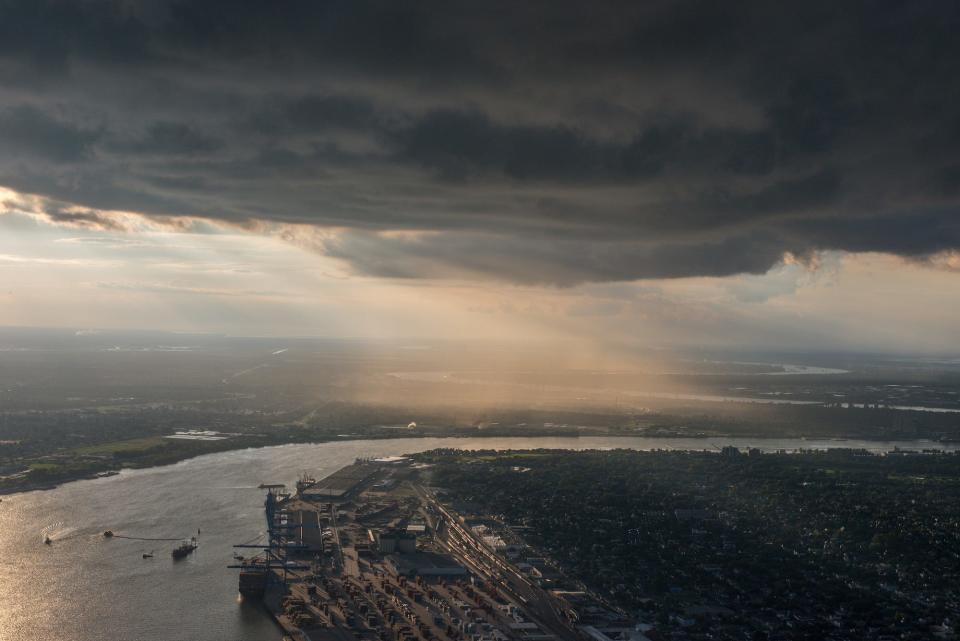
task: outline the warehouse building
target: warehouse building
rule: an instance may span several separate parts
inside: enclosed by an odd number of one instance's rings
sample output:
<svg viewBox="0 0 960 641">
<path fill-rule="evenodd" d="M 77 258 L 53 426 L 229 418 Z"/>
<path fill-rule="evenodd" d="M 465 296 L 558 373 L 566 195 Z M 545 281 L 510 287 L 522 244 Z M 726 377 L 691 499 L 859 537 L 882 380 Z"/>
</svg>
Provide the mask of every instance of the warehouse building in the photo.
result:
<svg viewBox="0 0 960 641">
<path fill-rule="evenodd" d="M 397 554 L 387 557 L 387 563 L 395 575 L 414 579 L 418 577 L 426 579 L 456 577 L 464 577 L 468 575 L 467 570 L 447 555 L 428 552 L 417 552 L 410 554 Z"/>
</svg>

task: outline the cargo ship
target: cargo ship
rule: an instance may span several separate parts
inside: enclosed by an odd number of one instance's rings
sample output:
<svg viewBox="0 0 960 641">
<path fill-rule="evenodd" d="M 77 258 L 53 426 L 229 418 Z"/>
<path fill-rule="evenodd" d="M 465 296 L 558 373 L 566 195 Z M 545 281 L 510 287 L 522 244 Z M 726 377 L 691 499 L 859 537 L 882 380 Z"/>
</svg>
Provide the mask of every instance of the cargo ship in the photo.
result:
<svg viewBox="0 0 960 641">
<path fill-rule="evenodd" d="M 239 593 L 245 597 L 259 598 L 263 597 L 267 583 L 267 575 L 268 569 L 265 562 L 261 559 L 253 559 L 244 564 L 239 576 Z"/>
<path fill-rule="evenodd" d="M 172 557 L 175 559 L 181 559 L 192 553 L 198 547 L 196 537 L 192 537 L 189 541 L 185 541 L 171 551 Z"/>
</svg>

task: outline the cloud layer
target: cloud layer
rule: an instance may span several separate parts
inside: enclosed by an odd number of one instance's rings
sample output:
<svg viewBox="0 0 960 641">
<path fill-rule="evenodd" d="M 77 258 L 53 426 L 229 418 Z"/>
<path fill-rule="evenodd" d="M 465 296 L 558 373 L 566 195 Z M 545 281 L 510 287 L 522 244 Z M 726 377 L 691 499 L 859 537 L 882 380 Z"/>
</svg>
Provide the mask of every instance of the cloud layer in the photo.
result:
<svg viewBox="0 0 960 641">
<path fill-rule="evenodd" d="M 313 244 L 365 274 L 399 277 L 489 277 L 517 282 L 554 284 L 766 272 L 788 253 L 804 260 L 823 250 L 890 253 L 921 260 L 960 247 L 960 40 L 960 8 L 951 3 L 870 2 L 724 3 L 669 0 L 646 2 L 407 3 L 299 0 L 279 5 L 249 1 L 102 1 L 3 0 L 0 4 L 0 185 L 63 202 L 48 213 L 62 222 L 110 227 L 103 210 L 140 212 L 153 217 L 197 217 L 244 225 L 337 229 Z"/>
</svg>

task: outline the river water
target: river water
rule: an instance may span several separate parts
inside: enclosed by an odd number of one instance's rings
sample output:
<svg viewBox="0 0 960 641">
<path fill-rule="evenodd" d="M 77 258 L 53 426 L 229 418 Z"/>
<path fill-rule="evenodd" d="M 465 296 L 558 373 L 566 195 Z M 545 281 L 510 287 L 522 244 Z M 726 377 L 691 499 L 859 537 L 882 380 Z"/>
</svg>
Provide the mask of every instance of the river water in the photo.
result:
<svg viewBox="0 0 960 641">
<path fill-rule="evenodd" d="M 769 450 L 807 448 L 860 447 L 876 451 L 929 448 L 958 449 L 925 441 L 897 442 L 721 438 L 705 440 L 626 437 L 567 438 L 403 439 L 283 446 L 211 454 L 163 467 L 124 471 L 118 476 L 69 483 L 56 489 L 5 496 L 0 504 L 0 641 L 59 639 L 83 641 L 260 641 L 280 639 L 280 632 L 259 605 L 239 602 L 236 571 L 225 567 L 232 562 L 233 544 L 249 541 L 263 531 L 262 492 L 256 485 L 265 482 L 293 484 L 304 470 L 320 478 L 363 456 L 386 456 L 444 447 L 469 449 L 552 448 L 710 449 L 731 445 Z M 152 542 L 101 536 L 107 528 L 121 535 L 155 538 L 188 537 L 200 530 L 200 549 L 182 561 L 174 562 L 169 553 L 175 542 Z M 154 550 L 156 557 L 144 560 L 141 554 Z M 42 544 L 48 534 L 53 544 Z"/>
</svg>

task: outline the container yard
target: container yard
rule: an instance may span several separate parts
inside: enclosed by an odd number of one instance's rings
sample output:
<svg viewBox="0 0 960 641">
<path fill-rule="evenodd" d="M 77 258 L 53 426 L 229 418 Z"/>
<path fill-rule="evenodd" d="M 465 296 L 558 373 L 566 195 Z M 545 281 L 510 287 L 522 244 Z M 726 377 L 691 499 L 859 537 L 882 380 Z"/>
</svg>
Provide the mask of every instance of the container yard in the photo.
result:
<svg viewBox="0 0 960 641">
<path fill-rule="evenodd" d="M 360 460 L 324 479 L 302 478 L 291 493 L 282 485 L 264 485 L 268 541 L 235 546 L 260 550 L 232 567 L 239 569 L 239 592 L 247 599 L 262 599 L 288 638 L 300 641 L 571 641 L 585 638 L 566 618 L 557 600 L 528 581 L 432 496 L 406 460 Z"/>
</svg>

